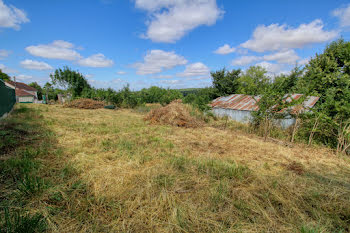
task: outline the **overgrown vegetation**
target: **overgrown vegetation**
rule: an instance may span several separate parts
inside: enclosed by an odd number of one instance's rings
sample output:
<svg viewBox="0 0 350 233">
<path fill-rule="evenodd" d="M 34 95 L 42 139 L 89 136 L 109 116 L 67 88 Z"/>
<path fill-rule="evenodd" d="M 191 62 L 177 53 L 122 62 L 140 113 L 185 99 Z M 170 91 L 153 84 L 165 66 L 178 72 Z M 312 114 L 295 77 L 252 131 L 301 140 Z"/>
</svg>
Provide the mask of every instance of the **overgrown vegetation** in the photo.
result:
<svg viewBox="0 0 350 233">
<path fill-rule="evenodd" d="M 166 89 L 155 86 L 135 92 L 127 85 L 120 90 L 92 88 L 85 77 L 80 73 L 69 68 L 58 69 L 51 75 L 52 83 L 46 83 L 43 89 L 36 83 L 30 84 L 39 90 L 39 96 L 46 93 L 50 99 L 57 99 L 57 93 L 71 93 L 74 98 L 88 98 L 112 104 L 122 108 L 136 108 L 146 110 L 146 104 L 159 103 L 164 106 L 177 99 L 182 99 L 184 103 L 191 105 L 207 114 L 210 102 L 217 97 L 233 94 L 243 94 L 252 95 L 258 102 L 259 110 L 253 114 L 252 131 L 267 138 L 274 135 L 271 130 L 277 129 L 275 122 L 279 119 L 287 117 L 296 119 L 294 126 L 280 133 L 287 140 L 301 142 L 309 144 L 322 144 L 334 149 L 339 153 L 349 153 L 350 149 L 350 42 L 340 39 L 328 45 L 322 54 L 317 54 L 303 67 L 297 66 L 287 74 L 282 74 L 271 77 L 263 67 L 253 66 L 244 71 L 238 69 L 228 70 L 224 68 L 211 73 L 213 86 L 205 88 L 178 90 Z M 301 108 L 301 101 L 288 102 L 284 101 L 293 93 L 303 94 L 305 99 L 309 96 L 319 96 L 319 100 L 314 108 L 308 112 Z"/>
<path fill-rule="evenodd" d="M 124 232 L 240 232 L 272 231 L 281 232 L 346 232 L 350 230 L 350 173 L 349 158 L 345 156 L 335 156 L 330 150 L 297 145 L 292 148 L 270 142 L 263 142 L 261 138 L 236 131 L 234 135 L 230 131 L 209 127 L 193 128 L 189 129 L 163 125 L 150 125 L 143 120 L 144 114 L 130 110 L 111 111 L 106 109 L 86 110 L 65 108 L 57 105 L 18 105 L 11 117 L 1 124 L 1 133 L 0 180 L 0 232 Z"/>
</svg>

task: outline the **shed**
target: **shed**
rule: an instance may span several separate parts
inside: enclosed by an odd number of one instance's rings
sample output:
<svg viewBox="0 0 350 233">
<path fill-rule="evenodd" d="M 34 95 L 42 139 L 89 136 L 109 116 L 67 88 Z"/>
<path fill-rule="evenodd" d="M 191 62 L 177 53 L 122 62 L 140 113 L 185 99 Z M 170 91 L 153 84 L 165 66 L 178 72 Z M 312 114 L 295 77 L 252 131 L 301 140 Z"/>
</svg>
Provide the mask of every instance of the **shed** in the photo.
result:
<svg viewBox="0 0 350 233">
<path fill-rule="evenodd" d="M 238 94 L 233 94 L 228 96 L 220 97 L 212 101 L 210 105 L 212 107 L 212 111 L 214 115 L 222 117 L 227 116 L 233 120 L 238 122 L 247 123 L 252 120 L 252 112 L 258 110 L 257 102 L 261 99 L 258 95 L 254 97 L 250 95 Z M 319 98 L 314 96 L 308 96 L 302 104 L 304 111 L 308 111 L 315 105 Z M 291 116 L 287 116 L 287 117 L 278 121 L 282 128 L 287 128 L 295 123 L 295 119 Z M 293 94 L 289 97 L 286 96 L 286 101 L 299 100 L 304 94 Z"/>
</svg>

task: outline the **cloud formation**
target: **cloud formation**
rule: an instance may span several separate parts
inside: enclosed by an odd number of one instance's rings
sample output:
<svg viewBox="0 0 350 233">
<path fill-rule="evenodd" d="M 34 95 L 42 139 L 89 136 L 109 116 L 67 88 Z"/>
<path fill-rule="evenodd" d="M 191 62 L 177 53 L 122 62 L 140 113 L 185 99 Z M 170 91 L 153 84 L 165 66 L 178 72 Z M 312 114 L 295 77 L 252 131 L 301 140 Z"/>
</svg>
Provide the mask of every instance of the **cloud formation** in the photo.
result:
<svg viewBox="0 0 350 233">
<path fill-rule="evenodd" d="M 303 47 L 310 44 L 326 42 L 333 39 L 338 36 L 338 32 L 333 30 L 327 31 L 323 29 L 324 26 L 322 20 L 317 19 L 308 24 L 302 24 L 295 28 L 290 27 L 285 24 L 281 25 L 277 24 L 272 24 L 268 26 L 262 25 L 257 27 L 254 31 L 251 39 L 241 44 L 241 47 L 249 49 L 256 52 L 274 51 L 284 49 L 302 48 Z"/>
<path fill-rule="evenodd" d="M 61 40 L 56 40 L 52 42 L 54 43 L 48 44 L 42 44 L 33 46 L 29 46 L 25 48 L 27 52 L 29 52 L 31 55 L 36 56 L 53 59 L 69 60 L 70 61 L 76 60 L 82 58 L 82 57 L 79 53 L 74 50 L 74 45 L 71 43 Z"/>
<path fill-rule="evenodd" d="M 1 60 L 9 56 L 10 52 L 7 50 L 2 49 L 1 51 L 0 49 L 0 60 Z"/>
<path fill-rule="evenodd" d="M 214 53 L 222 55 L 224 55 L 232 53 L 236 51 L 236 48 L 229 46 L 231 45 L 226 44 L 220 47 L 216 50 L 215 49 Z"/>
<path fill-rule="evenodd" d="M 0 27 L 8 28 L 12 28 L 16 30 L 19 30 L 21 24 L 29 22 L 29 20 L 26 15 L 25 11 L 19 9 L 14 6 L 10 5 L 10 6 L 5 5 L 3 1 L 1 0 L 0 1 Z"/>
<path fill-rule="evenodd" d="M 51 70 L 54 68 L 48 64 L 44 62 L 35 61 L 28 59 L 25 60 L 20 62 L 21 66 L 27 69 L 42 70 Z"/>
<path fill-rule="evenodd" d="M 114 64 L 113 60 L 111 60 L 105 57 L 103 54 L 99 53 L 100 54 L 96 54 L 92 55 L 89 57 L 82 59 L 79 60 L 78 63 L 79 64 L 82 66 L 93 67 L 97 68 L 98 67 L 110 67 L 114 65 Z"/>
<path fill-rule="evenodd" d="M 188 62 L 187 61 L 183 56 L 178 55 L 174 52 L 168 52 L 161 50 L 152 50 L 148 52 L 147 53 L 143 62 L 136 63 L 132 65 L 133 67 L 137 69 L 136 73 L 140 75 L 151 74 L 159 73 L 165 70 L 167 70 L 175 67 L 180 65 L 184 65 Z"/>
<path fill-rule="evenodd" d="M 340 25 L 343 27 L 349 27 L 350 25 L 350 5 L 349 3 L 346 7 L 340 8 L 337 9 L 332 12 L 333 15 L 339 18 L 340 22 Z"/>
<path fill-rule="evenodd" d="M 177 76 L 184 77 L 201 76 L 205 75 L 209 75 L 210 71 L 208 67 L 202 63 L 200 62 L 196 62 L 198 63 L 195 63 L 187 65 L 184 71 L 185 72 L 179 73 L 178 72 Z"/>
<path fill-rule="evenodd" d="M 173 43 L 180 39 L 190 31 L 199 26 L 204 25 L 210 26 L 216 23 L 216 21 L 225 13 L 217 7 L 216 0 L 135 0 L 135 7 L 139 9 L 147 11 L 149 15 L 149 18 L 146 24 L 148 25 L 147 31 L 143 37 L 151 40 L 157 42 Z"/>
</svg>

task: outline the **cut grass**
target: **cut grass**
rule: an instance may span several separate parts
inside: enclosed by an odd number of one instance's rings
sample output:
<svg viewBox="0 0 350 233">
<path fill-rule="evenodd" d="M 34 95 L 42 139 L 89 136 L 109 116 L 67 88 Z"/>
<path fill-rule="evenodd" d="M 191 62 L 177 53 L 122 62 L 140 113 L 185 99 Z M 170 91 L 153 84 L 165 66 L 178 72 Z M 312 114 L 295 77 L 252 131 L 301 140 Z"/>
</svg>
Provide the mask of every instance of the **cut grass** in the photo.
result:
<svg viewBox="0 0 350 233">
<path fill-rule="evenodd" d="M 350 158 L 335 156 L 328 149 L 298 145 L 291 148 L 265 141 L 258 137 L 244 132 L 206 126 L 194 129 L 189 129 L 160 125 L 148 125 L 143 119 L 145 112 L 124 110 L 112 111 L 104 109 L 94 110 L 69 109 L 58 106 L 27 105 L 26 109 L 21 107 L 1 126 L 5 133 L 0 134 L 5 152 L 0 158 L 1 191 L 0 196 L 0 217 L 6 214 L 22 216 L 0 220 L 0 226 L 13 225 L 14 219 L 30 223 L 37 231 L 46 230 L 53 232 L 346 232 L 350 231 Z M 39 214 L 46 227 L 29 220 Z"/>
</svg>

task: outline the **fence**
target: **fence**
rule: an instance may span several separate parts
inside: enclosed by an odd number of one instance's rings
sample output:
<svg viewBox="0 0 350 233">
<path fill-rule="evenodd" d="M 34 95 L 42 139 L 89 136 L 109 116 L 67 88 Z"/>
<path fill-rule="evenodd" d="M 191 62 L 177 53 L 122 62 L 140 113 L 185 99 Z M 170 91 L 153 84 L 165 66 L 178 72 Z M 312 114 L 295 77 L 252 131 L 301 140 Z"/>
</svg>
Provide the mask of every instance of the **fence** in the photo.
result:
<svg viewBox="0 0 350 233">
<path fill-rule="evenodd" d="M 4 82 L 1 79 L 0 82 L 0 118 L 6 117 L 8 113 L 12 110 L 16 102 L 15 90 L 11 88 L 6 86 Z"/>
</svg>

